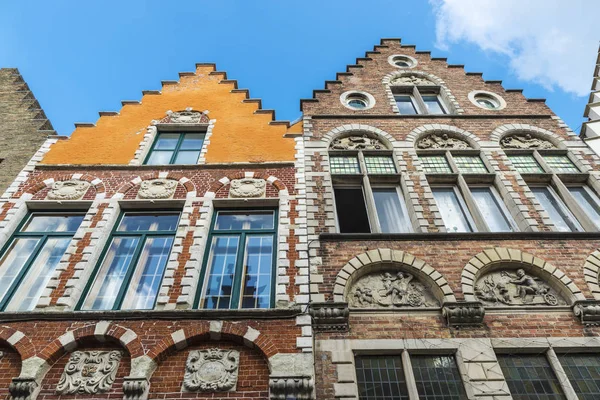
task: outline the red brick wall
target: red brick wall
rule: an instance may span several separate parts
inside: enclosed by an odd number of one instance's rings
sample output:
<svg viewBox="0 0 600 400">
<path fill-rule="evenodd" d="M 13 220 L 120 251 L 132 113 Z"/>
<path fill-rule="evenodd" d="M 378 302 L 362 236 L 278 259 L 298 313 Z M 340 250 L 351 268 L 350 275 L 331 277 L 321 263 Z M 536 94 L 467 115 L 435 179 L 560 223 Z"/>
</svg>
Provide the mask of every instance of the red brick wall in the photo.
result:
<svg viewBox="0 0 600 400">
<path fill-rule="evenodd" d="M 13 377 L 15 377 L 19 375 L 21 367 L 21 360 L 19 354 L 11 348 L 4 344 L 0 344 L 0 350 L 3 354 L 0 360 L 0 399 L 9 399 L 8 391 L 8 387 Z"/>
</svg>

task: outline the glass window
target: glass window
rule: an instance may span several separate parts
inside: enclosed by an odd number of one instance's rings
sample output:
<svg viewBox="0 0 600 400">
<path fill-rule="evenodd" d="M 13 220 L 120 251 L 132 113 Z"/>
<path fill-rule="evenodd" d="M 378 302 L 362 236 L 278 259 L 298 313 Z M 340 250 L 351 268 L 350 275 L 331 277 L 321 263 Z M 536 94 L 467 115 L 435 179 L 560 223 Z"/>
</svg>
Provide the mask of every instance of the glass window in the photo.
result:
<svg viewBox="0 0 600 400">
<path fill-rule="evenodd" d="M 467 398 L 461 378 L 454 357 L 449 356 L 411 355 L 411 361 L 416 385 L 420 400 L 466 400 Z"/>
<path fill-rule="evenodd" d="M 180 213 L 149 213 L 125 212 L 113 233 L 100 263 L 94 280 L 81 307 L 84 310 L 147 309 L 154 308 L 164 273 L 174 239 Z"/>
<path fill-rule="evenodd" d="M 579 170 L 573 163 L 566 155 L 543 155 L 544 160 L 548 166 L 553 172 L 562 173 L 576 173 L 580 172 Z"/>
<path fill-rule="evenodd" d="M 375 206 L 382 233 L 402 233 L 412 231 L 411 225 L 406 206 L 403 200 L 399 195 L 397 188 L 373 188 L 373 194 L 375 202 Z"/>
<path fill-rule="evenodd" d="M 508 157 L 511 162 L 517 171 L 521 173 L 544 173 L 544 171 L 537 161 L 533 155 L 529 154 L 530 155 L 509 155 Z"/>
<path fill-rule="evenodd" d="M 459 172 L 464 173 L 489 173 L 485 165 L 480 157 L 476 155 L 472 156 L 464 155 L 454 155 L 453 158 Z"/>
<path fill-rule="evenodd" d="M 407 385 L 404 373 L 401 356 L 361 356 L 355 358 L 359 399 L 364 400 L 409 400 Z"/>
<path fill-rule="evenodd" d="M 431 156 L 419 156 L 419 160 L 420 160 L 426 173 L 452 173 L 450 166 L 445 156 L 441 155 L 433 155 Z"/>
<path fill-rule="evenodd" d="M 330 166 L 331 174 L 360 174 L 360 168 L 358 158 L 357 156 L 330 156 Z"/>
<path fill-rule="evenodd" d="M 393 160 L 391 156 L 365 156 L 365 161 L 367 173 L 372 174 L 396 174 L 396 169 Z"/>
<path fill-rule="evenodd" d="M 338 224 L 341 233 L 370 233 L 371 231 L 362 187 L 336 187 L 334 191 Z"/>
<path fill-rule="evenodd" d="M 196 164 L 200 155 L 204 140 L 205 135 L 202 133 L 159 133 L 146 160 L 147 165 L 184 164 Z"/>
<path fill-rule="evenodd" d="M 600 357 L 592 354 L 568 354 L 560 355 L 559 353 L 558 357 L 568 378 L 572 385 L 580 400 L 596 400 L 600 399 Z"/>
<path fill-rule="evenodd" d="M 428 94 L 430 95 L 422 94 L 422 98 L 425 105 L 429 114 L 447 114 L 437 94 Z"/>
<path fill-rule="evenodd" d="M 412 96 L 408 95 L 395 96 L 396 104 L 399 110 L 400 114 L 405 115 L 413 115 L 418 114 L 418 112 Z"/>
<path fill-rule="evenodd" d="M 556 376 L 544 355 L 530 355 L 523 354 L 519 355 L 498 355 L 497 357 L 512 396 L 513 400 L 562 400 L 566 398 Z"/>
<path fill-rule="evenodd" d="M 490 98 L 484 97 L 476 97 L 476 102 L 483 107 L 489 109 L 494 109 L 498 108 L 498 104 Z"/>
<path fill-rule="evenodd" d="M 57 267 L 73 236 L 84 218 L 84 214 L 36 213 L 31 213 L 24 224 L 13 236 L 0 259 L 0 305 L 3 310 L 12 311 L 28 311 L 33 310 Z"/>
<path fill-rule="evenodd" d="M 494 190 L 490 187 L 476 187 L 470 189 L 474 200 L 484 220 L 490 231 L 495 232 L 509 232 L 514 230 L 511 217 L 503 203 L 499 199 Z"/>
<path fill-rule="evenodd" d="M 436 187 L 438 188 L 431 188 L 437 205 L 440 212 L 446 228 L 448 232 L 473 232 L 472 224 L 469 222 L 470 216 L 462 198 L 454 187 Z"/>
<path fill-rule="evenodd" d="M 598 228 L 600 228 L 600 200 L 597 195 L 588 188 L 583 186 L 577 186 L 573 187 L 568 188 L 571 194 Z"/>
<path fill-rule="evenodd" d="M 578 231 L 582 230 L 581 226 L 559 197 L 554 192 L 550 187 L 544 186 L 546 187 L 532 187 L 531 189 L 535 196 L 549 216 L 552 222 L 558 230 L 563 232 Z"/>
<path fill-rule="evenodd" d="M 274 257 L 275 253 L 276 239 L 275 223 L 276 215 L 275 211 L 218 211 L 209 237 L 210 246 L 207 251 L 205 266 L 206 274 L 205 283 L 199 307 L 209 309 L 269 308 L 272 304 Z"/>
</svg>

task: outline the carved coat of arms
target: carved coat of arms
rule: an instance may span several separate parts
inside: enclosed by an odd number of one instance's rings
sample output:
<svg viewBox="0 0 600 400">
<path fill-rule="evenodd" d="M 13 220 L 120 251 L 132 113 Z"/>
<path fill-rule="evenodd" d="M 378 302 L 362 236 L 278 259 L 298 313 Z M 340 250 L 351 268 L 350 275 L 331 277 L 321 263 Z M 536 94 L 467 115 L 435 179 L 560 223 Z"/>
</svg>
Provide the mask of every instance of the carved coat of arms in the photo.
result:
<svg viewBox="0 0 600 400">
<path fill-rule="evenodd" d="M 144 199 L 166 199 L 170 198 L 174 195 L 178 182 L 174 180 L 164 179 L 154 179 L 141 182 L 140 188 L 138 192 L 138 197 Z"/>
<path fill-rule="evenodd" d="M 238 376 L 239 358 L 239 354 L 238 350 L 219 349 L 214 348 L 205 350 L 194 350 L 190 351 L 186 364 L 186 370 L 183 382 L 183 389 L 187 391 L 214 392 L 231 391 L 235 390 Z"/>
<path fill-rule="evenodd" d="M 262 197 L 265 195 L 266 187 L 266 181 L 262 179 L 244 178 L 246 179 L 235 179 L 231 181 L 230 188 L 229 196 L 233 198 L 251 198 Z"/>
<path fill-rule="evenodd" d="M 112 351 L 76 351 L 71 354 L 68 362 L 64 370 L 56 389 L 57 394 L 96 394 L 105 392 L 109 390 L 114 382 L 122 355 L 120 351 L 114 350 Z"/>
<path fill-rule="evenodd" d="M 83 197 L 87 191 L 90 186 L 90 182 L 79 180 L 68 180 L 66 181 L 58 181 L 53 183 L 51 188 L 48 193 L 47 198 L 51 200 L 77 200 Z"/>
</svg>

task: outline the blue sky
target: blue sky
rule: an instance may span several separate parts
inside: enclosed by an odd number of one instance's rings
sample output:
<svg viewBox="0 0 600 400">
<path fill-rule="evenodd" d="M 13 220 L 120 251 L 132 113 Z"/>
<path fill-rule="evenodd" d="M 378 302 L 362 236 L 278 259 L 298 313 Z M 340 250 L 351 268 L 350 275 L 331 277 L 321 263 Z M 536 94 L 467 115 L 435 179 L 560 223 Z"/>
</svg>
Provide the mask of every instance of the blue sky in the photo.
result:
<svg viewBox="0 0 600 400">
<path fill-rule="evenodd" d="M 569 3 L 532 0 L 523 7 L 521 0 L 435 0 L 357 1 L 353 0 L 253 1 L 19 1 L 0 0 L 0 9 L 4 23 L 0 25 L 0 67 L 18 67 L 59 134 L 70 135 L 74 122 L 96 122 L 99 111 L 119 111 L 121 100 L 140 100 L 142 90 L 161 89 L 160 80 L 177 80 L 179 71 L 193 71 L 195 62 L 214 62 L 242 87 L 250 89 L 253 98 L 262 98 L 264 108 L 275 108 L 277 118 L 292 120 L 300 116 L 299 99 L 311 97 L 313 89 L 323 88 L 324 82 L 369 50 L 383 37 L 401 37 L 404 44 L 415 44 L 419 50 L 431 50 L 433 56 L 448 57 L 449 63 L 466 64 L 465 71 L 483 71 L 485 79 L 503 80 L 504 88 L 523 88 L 527 97 L 544 97 L 556 113 L 578 132 L 589 92 L 599 36 L 584 25 L 588 19 L 591 25 L 599 7 L 595 3 L 573 0 Z M 536 19 L 537 9 L 544 12 Z"/>
</svg>

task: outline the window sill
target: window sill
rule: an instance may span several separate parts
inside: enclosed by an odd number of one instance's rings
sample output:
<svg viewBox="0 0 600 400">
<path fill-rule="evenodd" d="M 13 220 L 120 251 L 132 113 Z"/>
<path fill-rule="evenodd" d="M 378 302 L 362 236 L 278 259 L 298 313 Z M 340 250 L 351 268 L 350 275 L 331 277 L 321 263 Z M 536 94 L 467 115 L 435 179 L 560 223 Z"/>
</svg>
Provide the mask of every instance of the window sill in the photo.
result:
<svg viewBox="0 0 600 400">
<path fill-rule="evenodd" d="M 419 240 L 436 241 L 471 240 L 600 240 L 600 232 L 479 232 L 451 233 L 444 232 L 440 233 L 336 233 L 327 233 L 319 235 L 319 241 L 355 241 L 359 240 L 400 241 L 415 241 Z"/>
</svg>

